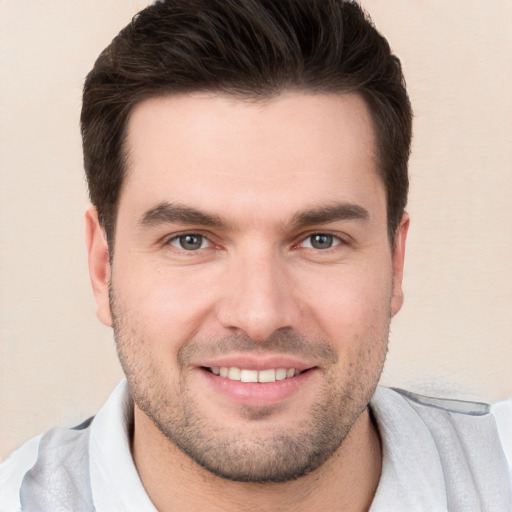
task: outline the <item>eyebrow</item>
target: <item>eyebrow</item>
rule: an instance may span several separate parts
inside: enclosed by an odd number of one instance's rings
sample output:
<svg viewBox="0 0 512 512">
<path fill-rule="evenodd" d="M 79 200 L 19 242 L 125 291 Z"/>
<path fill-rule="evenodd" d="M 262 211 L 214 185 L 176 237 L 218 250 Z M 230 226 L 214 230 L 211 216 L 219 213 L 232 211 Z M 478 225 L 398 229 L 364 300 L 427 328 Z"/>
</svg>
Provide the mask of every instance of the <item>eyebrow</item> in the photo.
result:
<svg viewBox="0 0 512 512">
<path fill-rule="evenodd" d="M 140 226 L 151 227 L 169 223 L 195 224 L 218 229 L 227 229 L 228 223 L 218 216 L 211 214 L 186 206 L 174 203 L 163 202 L 144 213 L 139 222 Z"/>
<path fill-rule="evenodd" d="M 332 222 L 349 220 L 368 221 L 369 217 L 368 210 L 359 205 L 351 203 L 340 203 L 311 209 L 296 213 L 292 219 L 291 224 L 295 229 L 310 225 L 330 223 Z"/>
<path fill-rule="evenodd" d="M 219 216 L 207 213 L 197 209 L 176 203 L 162 202 L 144 213 L 138 223 L 144 227 L 151 227 L 171 223 L 178 223 L 203 226 L 218 229 L 228 229 L 231 225 Z M 366 221 L 370 218 L 368 211 L 362 206 L 351 203 L 339 203 L 305 210 L 297 212 L 292 218 L 290 224 L 292 228 L 296 229 L 311 225 L 322 224 L 345 220 L 353 220 Z"/>
</svg>

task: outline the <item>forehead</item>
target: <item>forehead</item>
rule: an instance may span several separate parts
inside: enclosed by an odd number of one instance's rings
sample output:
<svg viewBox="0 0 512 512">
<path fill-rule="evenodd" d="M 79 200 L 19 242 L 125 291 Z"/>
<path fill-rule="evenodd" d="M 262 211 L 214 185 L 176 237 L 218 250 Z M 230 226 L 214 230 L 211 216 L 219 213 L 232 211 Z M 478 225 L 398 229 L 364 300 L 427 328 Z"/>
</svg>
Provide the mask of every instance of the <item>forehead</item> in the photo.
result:
<svg viewBox="0 0 512 512">
<path fill-rule="evenodd" d="M 383 204 L 384 189 L 377 171 L 373 126 L 370 113 L 364 101 L 356 94 L 340 95 L 289 93 L 263 101 L 244 101 L 230 95 L 197 94 L 156 97 L 143 101 L 134 108 L 127 126 L 127 172 L 120 202 L 120 213 L 124 202 L 136 203 L 145 208 L 162 201 L 186 203 L 213 211 L 229 207 L 231 213 L 270 206 L 274 215 L 313 205 L 343 200 L 354 202 L 374 200 Z"/>
</svg>

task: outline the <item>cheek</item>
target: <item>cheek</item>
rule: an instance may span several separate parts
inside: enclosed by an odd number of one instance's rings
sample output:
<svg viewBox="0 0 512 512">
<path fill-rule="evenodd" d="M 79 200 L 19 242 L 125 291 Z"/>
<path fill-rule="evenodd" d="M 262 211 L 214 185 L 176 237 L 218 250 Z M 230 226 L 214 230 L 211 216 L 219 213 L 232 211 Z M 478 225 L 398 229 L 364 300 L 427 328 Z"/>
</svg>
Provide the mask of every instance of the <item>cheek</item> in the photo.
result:
<svg viewBox="0 0 512 512">
<path fill-rule="evenodd" d="M 341 375 L 355 382 L 367 382 L 379 375 L 385 359 L 391 314 L 390 313 L 391 276 L 379 277 L 347 272 L 332 278 L 320 293 L 315 294 L 316 299 L 310 303 L 310 320 L 309 324 L 320 330 L 318 334 L 331 342 L 339 356 L 339 361 L 335 371 L 335 380 Z"/>
<path fill-rule="evenodd" d="M 336 365 L 334 379 L 344 378 L 365 387 L 367 383 L 372 382 L 380 375 L 387 351 L 391 314 L 390 309 L 391 279 L 363 279 L 359 276 L 354 275 L 332 282 L 318 299 L 311 311 L 314 324 L 322 330 L 320 334 L 331 342 L 339 356 L 338 364 Z"/>
<path fill-rule="evenodd" d="M 135 271 L 122 275 L 115 275 L 114 284 L 118 298 L 121 302 L 125 313 L 130 323 L 146 333 L 147 338 L 151 337 L 153 343 L 167 344 L 171 342 L 177 344 L 186 340 L 205 320 L 208 315 L 215 300 L 213 293 L 216 287 L 212 276 L 208 276 L 203 272 L 198 272 L 191 268 L 177 270 L 156 266 L 149 270 Z"/>
<path fill-rule="evenodd" d="M 365 267 L 355 268 L 344 268 L 340 267 L 337 271 L 331 272 L 324 276 L 316 276 L 303 287 L 305 300 L 309 307 L 310 313 L 317 317 L 318 321 L 331 331 L 331 335 L 339 337 L 346 333 L 352 336 L 376 329 L 389 322 L 392 284 L 391 272 L 375 272 Z M 303 282 L 309 281 L 305 276 Z M 313 286 L 316 281 L 317 287 Z"/>
</svg>

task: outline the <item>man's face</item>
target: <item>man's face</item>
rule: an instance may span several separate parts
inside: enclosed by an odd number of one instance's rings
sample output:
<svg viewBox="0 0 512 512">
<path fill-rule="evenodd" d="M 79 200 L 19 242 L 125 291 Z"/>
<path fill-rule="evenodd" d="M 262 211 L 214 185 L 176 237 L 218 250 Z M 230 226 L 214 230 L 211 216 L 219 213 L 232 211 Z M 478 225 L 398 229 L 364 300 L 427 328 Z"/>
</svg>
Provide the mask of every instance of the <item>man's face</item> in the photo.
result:
<svg viewBox="0 0 512 512">
<path fill-rule="evenodd" d="M 101 256 L 105 270 L 95 285 L 101 321 L 114 326 L 119 354 L 135 403 L 135 420 L 148 421 L 191 458 L 215 474 L 239 481 L 285 481 L 302 475 L 321 465 L 335 452 L 372 397 L 385 359 L 390 318 L 401 306 L 401 277 L 407 220 L 398 228 L 394 251 L 390 248 L 387 230 L 385 190 L 377 170 L 373 129 L 368 109 L 358 95 L 288 94 L 263 102 L 244 102 L 230 96 L 201 94 L 148 99 L 137 106 L 130 117 L 127 136 L 128 169 L 119 204 L 112 269 Z M 111 272 L 110 308 L 106 283 Z M 93 230 L 101 247 L 99 229 Z"/>
</svg>

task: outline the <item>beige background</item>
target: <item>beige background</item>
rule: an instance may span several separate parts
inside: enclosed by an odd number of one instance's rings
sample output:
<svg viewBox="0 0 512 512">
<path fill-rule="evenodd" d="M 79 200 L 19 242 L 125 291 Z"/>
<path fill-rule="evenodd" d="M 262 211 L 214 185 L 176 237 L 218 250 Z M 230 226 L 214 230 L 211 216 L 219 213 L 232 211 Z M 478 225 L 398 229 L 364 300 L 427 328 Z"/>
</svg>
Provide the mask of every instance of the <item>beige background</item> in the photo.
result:
<svg viewBox="0 0 512 512">
<path fill-rule="evenodd" d="M 412 219 L 405 276 L 406 305 L 393 324 L 390 351 L 382 382 L 424 393 L 490 401 L 500 400 L 512 394 L 512 204 L 512 30 L 512 3 L 508 0 L 478 1 L 465 0 L 445 1 L 364 0 L 364 4 L 403 62 L 416 115 L 414 151 L 410 166 L 412 185 L 409 208 Z M 131 16 L 148 2 L 140 0 L 56 0 L 36 1 L 2 0 L 0 4 L 0 423 L 0 458 L 27 438 L 55 424 L 71 425 L 96 411 L 121 376 L 110 331 L 98 323 L 89 286 L 83 238 L 83 211 L 88 203 L 82 171 L 78 123 L 82 81 L 96 57 Z"/>
</svg>

